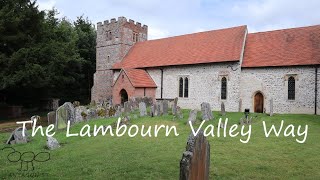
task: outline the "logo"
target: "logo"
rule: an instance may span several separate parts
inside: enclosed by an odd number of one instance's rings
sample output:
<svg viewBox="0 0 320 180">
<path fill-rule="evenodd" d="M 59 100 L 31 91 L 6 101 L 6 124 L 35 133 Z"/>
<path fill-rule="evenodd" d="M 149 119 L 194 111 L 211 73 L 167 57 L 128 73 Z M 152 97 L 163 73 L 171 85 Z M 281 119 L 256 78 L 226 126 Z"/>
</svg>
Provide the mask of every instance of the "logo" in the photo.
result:
<svg viewBox="0 0 320 180">
<path fill-rule="evenodd" d="M 45 162 L 50 160 L 50 153 L 48 152 L 41 152 L 37 153 L 37 154 L 31 151 L 24 152 L 20 152 L 16 150 L 12 147 L 5 147 L 0 150 L 5 151 L 3 150 L 8 149 L 12 150 L 8 153 L 7 158 L 9 162 L 20 164 L 20 168 L 17 169 L 20 171 L 32 171 L 35 169 L 34 162 Z"/>
</svg>

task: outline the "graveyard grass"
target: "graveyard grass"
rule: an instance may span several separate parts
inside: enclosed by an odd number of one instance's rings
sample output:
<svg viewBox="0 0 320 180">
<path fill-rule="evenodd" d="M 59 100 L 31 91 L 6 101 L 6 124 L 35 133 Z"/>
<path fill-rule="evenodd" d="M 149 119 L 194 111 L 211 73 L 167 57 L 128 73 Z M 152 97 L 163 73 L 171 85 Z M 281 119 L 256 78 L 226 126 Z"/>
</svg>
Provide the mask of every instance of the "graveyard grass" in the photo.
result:
<svg viewBox="0 0 320 180">
<path fill-rule="evenodd" d="M 118 137 L 103 136 L 91 137 L 65 137 L 65 131 L 58 132 L 54 137 L 62 144 L 61 148 L 51 151 L 51 159 L 46 162 L 34 162 L 35 170 L 33 171 L 39 179 L 57 178 L 66 179 L 179 179 L 179 164 L 186 145 L 187 138 L 191 131 L 190 126 L 186 125 L 189 110 L 183 110 L 184 120 L 174 120 L 172 115 L 157 117 L 145 117 L 132 120 L 131 124 L 150 126 L 163 124 L 176 126 L 180 135 L 176 137 L 172 135 L 166 138 L 162 130 L 157 138 L 143 138 L 139 135 L 133 138 L 128 136 Z M 210 179 L 310 179 L 320 179 L 320 142 L 320 117 L 312 115 L 275 115 L 271 117 L 264 114 L 250 114 L 256 116 L 252 125 L 252 136 L 248 144 L 244 144 L 239 141 L 239 136 L 234 138 L 212 137 L 208 138 L 211 148 Z M 285 124 L 304 125 L 308 124 L 309 128 L 307 141 L 303 144 L 296 143 L 295 138 L 281 136 L 265 138 L 262 123 L 263 119 L 269 127 L 273 123 L 279 127 L 281 120 L 285 120 Z M 21 164 L 9 162 L 6 157 L 8 153 L 0 152 L 0 158 L 1 166 L 0 177 L 6 179 L 28 177 L 28 173 L 22 173 L 17 170 Z M 45 151 L 46 138 L 38 135 L 32 138 L 32 142 L 26 144 L 12 145 L 15 149 L 21 152 L 29 151 L 38 152 Z M 244 113 L 226 113 L 229 120 L 229 125 L 238 123 Z M 92 120 L 89 125 L 105 125 L 114 123 L 117 118 Z M 71 132 L 79 132 L 85 123 L 81 123 L 71 127 Z M 5 142 L 9 135 L 7 132 L 0 134 L 1 142 Z M 220 116 L 218 112 L 214 112 L 215 120 L 210 122 L 216 125 Z M 6 146 L 2 143 L 0 148 Z"/>
</svg>

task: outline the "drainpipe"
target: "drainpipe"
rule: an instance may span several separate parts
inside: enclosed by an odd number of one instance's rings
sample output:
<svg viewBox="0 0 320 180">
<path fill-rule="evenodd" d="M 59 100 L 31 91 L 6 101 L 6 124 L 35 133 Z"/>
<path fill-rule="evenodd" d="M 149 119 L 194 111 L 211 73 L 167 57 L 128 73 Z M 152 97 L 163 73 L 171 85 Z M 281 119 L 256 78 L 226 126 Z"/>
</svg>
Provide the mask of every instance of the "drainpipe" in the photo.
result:
<svg viewBox="0 0 320 180">
<path fill-rule="evenodd" d="M 161 70 L 161 100 L 163 97 L 163 69 L 159 69 Z"/>
<path fill-rule="evenodd" d="M 315 66 L 315 115 L 317 115 L 317 95 L 318 94 L 317 91 L 318 93 L 317 84 L 318 76 L 317 78 L 318 74 L 318 66 Z"/>
</svg>

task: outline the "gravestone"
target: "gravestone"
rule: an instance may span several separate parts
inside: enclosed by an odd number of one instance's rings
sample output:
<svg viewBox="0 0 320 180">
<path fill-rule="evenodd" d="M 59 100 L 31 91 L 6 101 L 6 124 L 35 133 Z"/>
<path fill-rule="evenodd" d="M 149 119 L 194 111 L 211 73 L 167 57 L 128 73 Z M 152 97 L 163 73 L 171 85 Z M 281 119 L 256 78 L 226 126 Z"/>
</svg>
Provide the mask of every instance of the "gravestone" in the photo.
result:
<svg viewBox="0 0 320 180">
<path fill-rule="evenodd" d="M 163 101 L 158 101 L 159 107 L 160 115 L 163 115 Z"/>
<path fill-rule="evenodd" d="M 198 111 L 195 109 L 193 110 L 191 110 L 189 114 L 188 122 L 191 122 L 193 125 L 196 121 Z"/>
<path fill-rule="evenodd" d="M 179 119 L 183 119 L 183 114 L 181 109 L 178 105 L 177 107 L 176 110 L 176 117 Z"/>
<path fill-rule="evenodd" d="M 86 111 L 86 107 L 82 106 L 78 106 L 76 107 L 75 108 L 75 122 L 81 122 L 85 120 L 87 114 Z"/>
<path fill-rule="evenodd" d="M 176 111 L 177 107 L 178 98 L 176 97 L 173 102 L 172 109 L 172 114 L 175 115 L 176 115 Z"/>
<path fill-rule="evenodd" d="M 59 142 L 54 138 L 52 137 L 47 137 L 47 146 L 49 150 L 53 150 L 59 148 L 60 146 Z"/>
<path fill-rule="evenodd" d="M 75 122 L 75 110 L 73 106 L 74 105 L 69 102 L 67 102 L 65 103 L 57 109 L 56 114 L 56 126 L 55 124 L 56 129 L 63 129 L 67 127 L 67 124 L 69 120 L 71 125 L 72 124 Z"/>
<path fill-rule="evenodd" d="M 202 120 L 204 120 L 208 121 L 212 119 L 213 119 L 213 117 L 210 105 L 209 103 L 203 102 L 201 105 L 202 116 Z"/>
<path fill-rule="evenodd" d="M 270 101 L 270 116 L 273 116 L 273 98 L 271 98 Z"/>
<path fill-rule="evenodd" d="M 153 117 L 155 116 L 155 104 L 152 104 L 150 108 L 150 116 Z"/>
<path fill-rule="evenodd" d="M 87 109 L 87 120 L 89 120 L 97 118 L 97 116 L 96 109 L 94 108 L 91 108 Z"/>
<path fill-rule="evenodd" d="M 168 115 L 168 108 L 169 104 L 168 106 L 168 102 L 169 101 L 165 100 L 163 102 L 163 113 L 164 115 Z"/>
<path fill-rule="evenodd" d="M 182 158 L 180 162 L 180 180 L 208 180 L 209 178 L 210 160 L 210 145 L 205 136 L 204 135 L 202 130 L 200 130 L 198 134 L 194 137 L 193 133 L 190 134 L 187 142 L 186 150 L 187 151 L 183 152 Z"/>
<path fill-rule="evenodd" d="M 160 105 L 157 101 L 155 104 L 155 114 L 153 115 L 157 116 L 161 116 Z"/>
<path fill-rule="evenodd" d="M 131 106 L 129 101 L 125 102 L 124 103 L 124 113 L 127 114 L 131 112 Z"/>
<path fill-rule="evenodd" d="M 24 137 L 23 134 L 23 128 L 21 127 L 19 127 L 15 129 L 10 136 L 7 141 L 6 144 L 22 144 L 26 143 L 30 141 L 29 139 L 29 135 L 28 135 L 26 127 L 24 130 Z"/>
<path fill-rule="evenodd" d="M 118 108 L 117 106 L 114 114 L 114 117 L 120 117 L 122 113 L 122 111 L 121 106 L 118 106 Z"/>
<path fill-rule="evenodd" d="M 78 101 L 74 101 L 73 104 L 74 107 L 76 107 L 80 106 L 80 102 Z"/>
<path fill-rule="evenodd" d="M 143 117 L 141 116 L 146 116 L 147 114 L 146 104 L 144 102 L 140 102 L 139 105 L 140 116 Z"/>
<path fill-rule="evenodd" d="M 52 111 L 47 114 L 48 125 L 53 124 L 55 124 L 56 118 L 56 112 L 54 111 Z"/>
<path fill-rule="evenodd" d="M 221 115 L 224 116 L 226 115 L 224 102 L 222 102 L 221 105 Z"/>
</svg>

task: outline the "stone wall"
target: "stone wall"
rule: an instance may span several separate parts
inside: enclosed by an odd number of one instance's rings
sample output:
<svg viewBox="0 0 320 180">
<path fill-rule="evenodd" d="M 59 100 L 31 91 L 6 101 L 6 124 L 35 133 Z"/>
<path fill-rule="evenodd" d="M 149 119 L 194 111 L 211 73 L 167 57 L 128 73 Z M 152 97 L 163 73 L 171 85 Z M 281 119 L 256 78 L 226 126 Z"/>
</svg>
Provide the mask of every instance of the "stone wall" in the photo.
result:
<svg viewBox="0 0 320 180">
<path fill-rule="evenodd" d="M 142 26 L 141 23 L 137 22 L 136 23 L 132 20 L 127 21 L 127 19 L 123 17 L 119 17 L 117 20 L 115 19 L 108 20 L 103 23 L 99 22 L 97 25 L 96 54 L 96 72 L 94 76 L 94 85 L 92 88 L 92 92 L 91 99 L 97 101 L 106 100 L 112 97 L 112 91 L 113 77 L 113 72 L 111 69 L 114 64 L 121 61 L 128 52 L 135 42 L 133 42 L 133 32 L 138 33 L 139 41 L 147 41 L 147 35 L 148 27 L 145 25 Z"/>
<path fill-rule="evenodd" d="M 242 105 L 241 109 L 243 112 L 245 108 L 249 108 L 251 112 L 253 112 L 254 100 L 253 101 L 254 96 L 257 91 L 261 91 L 264 96 L 264 106 L 266 113 L 270 113 L 270 99 L 273 98 L 273 109 L 274 113 L 301 113 L 314 114 L 315 86 L 315 67 L 301 67 L 282 67 L 254 68 L 246 68 L 242 69 L 241 76 L 241 91 L 240 95 L 242 100 Z M 295 76 L 296 81 L 295 88 L 296 89 L 295 100 L 288 100 L 288 78 L 290 75 Z M 318 94 L 318 100 L 320 97 L 318 92 Z"/>
<path fill-rule="evenodd" d="M 179 77 L 189 77 L 189 98 L 179 98 L 178 105 L 183 108 L 194 109 L 200 109 L 200 104 L 203 102 L 208 102 L 214 110 L 220 110 L 222 101 L 225 103 L 226 111 L 239 111 L 239 94 L 240 70 L 238 62 L 230 63 L 221 63 L 198 65 L 167 67 L 163 67 L 163 98 L 173 98 L 178 97 Z M 156 98 L 161 98 L 161 73 L 160 69 L 146 69 L 155 82 L 157 86 L 156 94 Z M 227 100 L 221 100 L 221 78 L 226 76 L 227 80 Z M 235 71 L 234 71 L 227 65 L 231 65 Z"/>
</svg>

